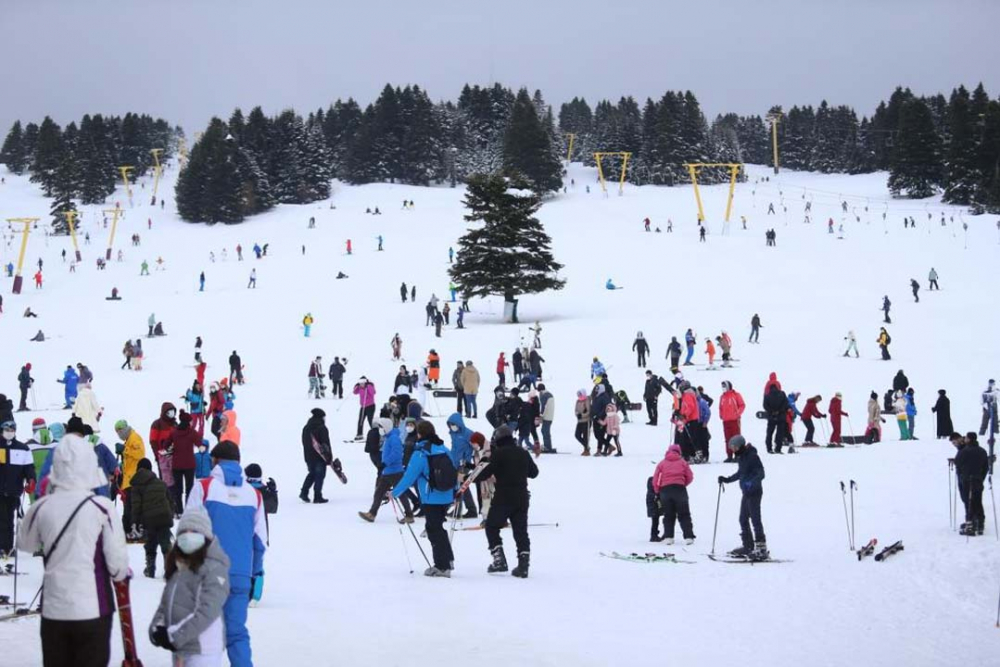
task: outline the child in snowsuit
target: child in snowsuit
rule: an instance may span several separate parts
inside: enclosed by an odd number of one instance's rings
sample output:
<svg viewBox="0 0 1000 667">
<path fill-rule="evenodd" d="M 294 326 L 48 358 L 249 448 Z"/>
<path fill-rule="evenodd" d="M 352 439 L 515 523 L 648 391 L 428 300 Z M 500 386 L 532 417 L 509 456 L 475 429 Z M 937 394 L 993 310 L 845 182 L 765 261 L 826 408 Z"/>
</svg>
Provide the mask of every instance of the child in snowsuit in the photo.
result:
<svg viewBox="0 0 1000 667">
<path fill-rule="evenodd" d="M 613 440 L 617 452 L 613 455 L 617 457 L 622 456 L 622 450 L 620 442 L 621 418 L 614 403 L 607 404 L 605 417 L 601 422 L 606 434 L 605 446 L 603 452 L 599 449 L 596 455 L 603 456 L 607 456 L 611 455 L 612 449 L 611 444 Z"/>
<path fill-rule="evenodd" d="M 652 476 L 647 479 L 646 505 L 647 517 L 651 519 L 650 536 L 650 542 L 660 542 L 662 539 L 659 534 L 659 521 L 662 514 L 659 498 L 653 488 L 653 478 Z"/>
<path fill-rule="evenodd" d="M 151 462 L 145 458 L 139 461 L 137 471 L 131 480 L 130 491 L 131 517 L 133 522 L 144 527 L 146 539 L 145 546 L 146 564 L 143 572 L 146 577 L 156 578 L 156 551 L 158 546 L 165 560 L 172 545 L 173 509 L 170 492 L 165 483 L 153 474 Z"/>
</svg>

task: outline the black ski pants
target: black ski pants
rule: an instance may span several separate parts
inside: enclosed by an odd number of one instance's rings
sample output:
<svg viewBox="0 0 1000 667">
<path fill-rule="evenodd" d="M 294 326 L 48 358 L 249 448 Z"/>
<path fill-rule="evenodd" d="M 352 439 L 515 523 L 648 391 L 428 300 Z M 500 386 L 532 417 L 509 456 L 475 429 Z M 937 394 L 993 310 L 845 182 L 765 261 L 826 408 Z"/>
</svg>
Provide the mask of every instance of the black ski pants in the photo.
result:
<svg viewBox="0 0 1000 667">
<path fill-rule="evenodd" d="M 361 437 L 363 433 L 363 425 L 365 420 L 367 420 L 369 428 L 372 428 L 375 411 L 375 405 L 373 404 L 359 409 L 359 413 L 357 427 L 357 437 Z"/>
<path fill-rule="evenodd" d="M 155 565 L 156 552 L 158 547 L 165 560 L 172 546 L 172 535 L 170 527 L 161 527 L 155 528 L 147 526 L 145 529 L 145 540 L 144 549 L 147 563 L 151 563 Z"/>
<path fill-rule="evenodd" d="M 585 449 L 589 449 L 589 426 L 587 422 L 578 422 L 575 429 L 574 437 Z"/>
<path fill-rule="evenodd" d="M 424 504 L 422 507 L 425 519 L 425 527 L 427 535 L 432 547 L 433 559 L 433 566 L 440 570 L 451 570 L 454 556 L 447 531 L 444 527 L 449 505 L 438 505 Z"/>
<path fill-rule="evenodd" d="M 343 380 L 341 379 L 339 380 L 332 380 L 331 398 L 334 396 L 341 399 L 343 398 Z"/>
<path fill-rule="evenodd" d="M 14 549 L 14 539 L 15 517 L 20 502 L 18 496 L 0 495 L 0 554 L 6 554 Z"/>
<path fill-rule="evenodd" d="M 804 441 L 808 443 L 812 443 L 815 429 L 814 424 L 811 418 L 803 417 L 802 421 L 806 428 L 806 433 Z"/>
<path fill-rule="evenodd" d="M 520 497 L 504 497 L 500 503 L 495 497 L 487 516 L 485 528 L 489 547 L 492 551 L 494 547 L 502 546 L 501 529 L 505 522 L 509 521 L 512 528 L 514 539 L 518 553 L 530 552 L 530 540 L 527 529 L 529 502 L 529 494 L 525 491 Z"/>
<path fill-rule="evenodd" d="M 768 420 L 765 439 L 766 448 L 771 453 L 773 444 L 774 451 L 780 452 L 782 447 L 788 442 L 788 433 L 787 422 L 784 415 L 776 417 L 770 417 Z"/>
<path fill-rule="evenodd" d="M 601 452 L 604 447 L 608 445 L 608 440 L 606 430 L 603 425 L 601 425 L 599 421 L 595 420 L 593 422 L 593 431 L 595 439 L 597 452 Z"/>
<path fill-rule="evenodd" d="M 456 412 L 462 414 L 465 410 L 465 403 L 464 399 L 465 395 L 462 390 L 456 389 Z M 471 416 L 468 412 L 464 412 L 466 417 L 470 417 Z"/>
<path fill-rule="evenodd" d="M 966 508 L 966 521 L 975 523 L 976 525 L 981 526 L 985 523 L 985 516 L 982 498 L 984 487 L 983 481 L 979 479 L 970 478 L 960 485 L 960 489 L 967 499 Z"/>
<path fill-rule="evenodd" d="M 110 614 L 105 616 L 83 621 L 64 621 L 42 618 L 40 630 L 43 656 L 43 667 L 107 667 L 110 661 L 110 645 L 112 625 L 114 615 Z"/>
<path fill-rule="evenodd" d="M 314 498 L 321 498 L 326 473 L 327 463 L 320 461 L 311 463 L 307 463 L 308 473 L 302 484 L 301 494 L 307 495 L 311 486 L 314 492 Z"/>
<path fill-rule="evenodd" d="M 646 367 L 646 353 L 642 350 L 637 351 L 637 363 L 639 367 Z"/>
<path fill-rule="evenodd" d="M 195 469 L 180 469 L 174 468 L 173 472 L 175 484 L 172 488 L 174 495 L 174 508 L 176 514 L 182 514 L 186 505 L 186 501 L 190 494 L 194 483 Z"/>
<path fill-rule="evenodd" d="M 739 521 L 740 522 L 742 543 L 744 547 L 752 548 L 755 542 L 765 542 L 766 540 L 761 518 L 761 512 L 762 490 L 755 493 L 744 492 L 741 502 Z"/>
<path fill-rule="evenodd" d="M 386 475 L 380 475 L 376 482 L 372 505 L 369 511 L 373 516 L 377 515 L 379 509 L 388 492 L 393 489 L 402 477 L 404 473 L 394 473 Z M 399 498 L 404 510 L 405 516 L 412 516 L 412 511 L 408 497 L 405 494 Z"/>
<path fill-rule="evenodd" d="M 663 515 L 664 537 L 673 539 L 675 523 L 679 521 L 684 539 L 694 538 L 688 495 L 685 487 L 681 485 L 670 485 L 660 489 L 659 496 Z"/>
<path fill-rule="evenodd" d="M 649 421 L 652 425 L 656 425 L 658 422 L 658 398 L 652 398 L 645 401 Z"/>
</svg>

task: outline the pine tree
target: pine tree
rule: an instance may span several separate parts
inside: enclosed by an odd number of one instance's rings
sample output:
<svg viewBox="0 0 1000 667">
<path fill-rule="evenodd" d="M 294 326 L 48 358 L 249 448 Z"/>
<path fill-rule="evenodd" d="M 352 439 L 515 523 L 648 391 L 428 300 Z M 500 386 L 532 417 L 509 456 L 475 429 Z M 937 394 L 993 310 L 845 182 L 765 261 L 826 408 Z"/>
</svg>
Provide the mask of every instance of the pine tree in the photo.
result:
<svg viewBox="0 0 1000 667">
<path fill-rule="evenodd" d="M 175 193 L 178 212 L 183 219 L 192 222 L 221 222 L 229 224 L 241 222 L 247 215 L 255 213 L 262 209 L 265 198 L 258 198 L 255 186 L 261 181 L 246 171 L 253 161 L 249 153 L 240 149 L 225 123 L 217 118 L 213 118 L 205 132 L 192 149 L 187 162 L 178 177 Z"/>
<path fill-rule="evenodd" d="M 62 129 L 47 115 L 40 126 L 35 152 L 31 166 L 31 182 L 39 183 L 46 196 L 52 196 L 56 177 L 56 169 L 65 156 L 62 140 Z"/>
<path fill-rule="evenodd" d="M 923 100 L 914 98 L 904 103 L 900 111 L 898 135 L 893 156 L 893 162 L 888 181 L 890 192 L 895 196 L 904 196 L 912 198 L 925 198 L 933 195 L 941 181 L 941 158 L 940 139 L 935 128 L 931 110 Z"/>
<path fill-rule="evenodd" d="M 522 88 L 518 94 L 512 110 L 511 119 L 504 140 L 504 169 L 509 172 L 516 172 L 521 174 L 531 183 L 534 190 L 540 194 L 557 190 L 562 187 L 561 168 L 558 159 L 553 157 L 550 134 L 544 126 L 526 89 Z"/>
<path fill-rule="evenodd" d="M 471 228 L 460 238 L 457 259 L 449 270 L 450 277 L 459 287 L 464 298 L 502 295 L 511 308 L 511 322 L 517 322 L 517 296 L 562 289 L 566 282 L 555 275 L 563 266 L 555 261 L 551 251 L 551 241 L 535 214 L 541 206 L 541 197 L 526 190 L 536 185 L 514 175 L 508 178 L 497 175 L 478 174 L 469 179 L 464 203 L 469 212 L 464 219 L 469 222 L 482 222 L 483 226 Z"/>
<path fill-rule="evenodd" d="M 948 111 L 950 141 L 948 142 L 944 161 L 944 190 L 942 198 L 943 202 L 966 205 L 972 202 L 979 176 L 976 163 L 978 143 L 978 134 L 976 124 L 971 112 L 969 94 L 964 86 L 960 86 L 951 93 Z"/>
<path fill-rule="evenodd" d="M 29 122 L 25 125 L 22 142 L 23 153 L 25 157 L 25 167 L 29 170 L 33 161 L 38 139 L 39 127 L 36 123 Z"/>
<path fill-rule="evenodd" d="M 27 167 L 29 162 L 28 156 L 25 151 L 23 131 L 20 121 L 15 121 L 7 135 L 0 151 L 0 163 L 5 164 L 10 171 L 17 175 L 21 175 Z"/>
<path fill-rule="evenodd" d="M 86 114 L 81 121 L 78 144 L 78 148 L 75 152 L 80 176 L 80 199 L 83 204 L 103 203 L 114 191 L 118 174 L 107 140 L 107 134 L 103 117 L 98 114 L 92 117 Z"/>
</svg>

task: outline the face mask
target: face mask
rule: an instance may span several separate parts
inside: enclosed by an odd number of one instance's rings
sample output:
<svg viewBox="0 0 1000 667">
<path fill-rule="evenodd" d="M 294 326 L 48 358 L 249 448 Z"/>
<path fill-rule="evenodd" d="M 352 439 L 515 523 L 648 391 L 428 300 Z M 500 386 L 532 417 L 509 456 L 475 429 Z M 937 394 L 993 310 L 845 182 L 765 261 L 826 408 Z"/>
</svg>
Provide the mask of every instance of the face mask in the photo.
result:
<svg viewBox="0 0 1000 667">
<path fill-rule="evenodd" d="M 182 552 L 189 555 L 194 553 L 203 547 L 206 542 L 206 538 L 203 534 L 195 532 L 185 532 L 177 536 L 177 546 Z"/>
<path fill-rule="evenodd" d="M 172 419 L 175 418 L 176 414 L 176 411 L 174 410 L 170 410 L 167 412 L 167 416 Z"/>
<path fill-rule="evenodd" d="M 409 427 L 406 427 L 406 432 L 409 433 L 413 433 L 415 429 L 415 428 L 411 426 L 407 426 Z"/>
<path fill-rule="evenodd" d="M 459 427 L 456 425 L 453 424 L 449 426 L 449 427 L 452 432 L 456 433 L 459 431 Z"/>
<path fill-rule="evenodd" d="M 3 433 L 3 438 L 8 441 L 12 441 L 16 436 L 16 432 L 8 430 L 4 430 Z"/>
</svg>

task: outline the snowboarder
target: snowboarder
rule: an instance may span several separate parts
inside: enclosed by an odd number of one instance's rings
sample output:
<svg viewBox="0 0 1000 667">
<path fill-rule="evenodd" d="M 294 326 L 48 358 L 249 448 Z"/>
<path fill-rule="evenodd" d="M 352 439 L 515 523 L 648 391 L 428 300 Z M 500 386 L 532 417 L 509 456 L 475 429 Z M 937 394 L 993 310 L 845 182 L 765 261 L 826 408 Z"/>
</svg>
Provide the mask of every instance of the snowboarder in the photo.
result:
<svg viewBox="0 0 1000 667">
<path fill-rule="evenodd" d="M 755 313 L 752 318 L 751 323 L 751 331 L 748 343 L 759 343 L 759 330 L 763 328 L 758 314 Z"/>
<path fill-rule="evenodd" d="M 892 360 L 889 351 L 889 346 L 891 342 L 891 338 L 887 331 L 884 327 L 881 327 L 877 342 L 881 350 L 882 360 Z"/>
<path fill-rule="evenodd" d="M 326 467 L 332 463 L 332 449 L 328 430 L 325 424 L 325 412 L 319 408 L 313 408 L 311 412 L 311 416 L 303 428 L 301 438 L 305 463 L 307 467 L 307 473 L 300 490 L 300 499 L 304 502 L 316 504 L 323 504 L 329 502 L 323 495 L 323 486 L 326 474 Z M 309 492 L 312 488 L 313 496 L 310 501 Z"/>
<path fill-rule="evenodd" d="M 850 330 L 844 340 L 848 341 L 847 349 L 845 351 L 843 355 L 844 357 L 848 357 L 851 350 L 853 349 L 856 358 L 858 358 L 859 354 L 857 346 L 856 336 L 852 329 Z"/>
<path fill-rule="evenodd" d="M 950 414 L 950 400 L 946 394 L 946 390 L 940 389 L 938 392 L 939 396 L 932 410 L 936 415 L 936 419 L 937 435 L 938 439 L 944 439 L 949 437 L 953 431 L 953 426 Z"/>
<path fill-rule="evenodd" d="M 637 354 L 637 366 L 644 368 L 646 367 L 646 355 L 651 351 L 648 343 L 644 337 L 642 331 L 638 331 L 634 342 L 632 348 Z"/>
<path fill-rule="evenodd" d="M 682 458 L 680 448 L 677 444 L 670 444 L 663 459 L 657 464 L 652 477 L 653 492 L 658 496 L 663 517 L 664 535 L 663 540 L 666 545 L 673 545 L 674 537 L 675 523 L 679 521 L 686 546 L 693 544 L 695 539 L 691 517 L 687 487 L 693 480 L 693 473 L 689 464 Z"/>
<path fill-rule="evenodd" d="M 487 571 L 491 573 L 507 572 L 508 568 L 502 542 L 500 530 L 507 522 L 511 525 L 517 550 L 518 564 L 511 573 L 514 577 L 527 578 L 530 564 L 530 539 L 528 533 L 529 494 L 527 481 L 538 477 L 538 468 L 529 453 L 516 446 L 513 435 L 507 426 L 501 426 L 493 434 L 490 462 L 475 477 L 494 478 L 495 491 L 486 520 L 486 535 L 493 560 Z M 464 493 L 475 479 L 472 475 L 463 484 L 460 491 Z"/>
<path fill-rule="evenodd" d="M 761 518 L 762 482 L 765 476 L 765 470 L 755 448 L 740 435 L 733 438 L 729 443 L 729 449 L 735 452 L 738 465 L 738 471 L 730 476 L 718 476 L 719 485 L 739 481 L 742 494 L 739 523 L 740 521 L 742 546 L 729 553 L 734 556 L 765 561 L 769 556 Z"/>
<path fill-rule="evenodd" d="M 911 279 L 910 285 L 916 303 L 919 303 L 919 299 L 918 292 L 920 288 L 919 283 L 915 279 Z"/>
<path fill-rule="evenodd" d="M 929 290 L 939 290 L 938 281 L 938 275 L 935 269 L 932 267 L 930 270 L 928 277 L 929 283 Z"/>
<path fill-rule="evenodd" d="M 891 307 L 891 303 L 887 295 L 882 298 L 883 300 L 882 309 L 884 313 L 884 323 L 891 324 L 890 311 Z"/>
</svg>

